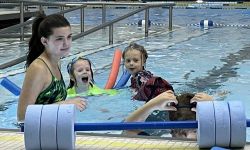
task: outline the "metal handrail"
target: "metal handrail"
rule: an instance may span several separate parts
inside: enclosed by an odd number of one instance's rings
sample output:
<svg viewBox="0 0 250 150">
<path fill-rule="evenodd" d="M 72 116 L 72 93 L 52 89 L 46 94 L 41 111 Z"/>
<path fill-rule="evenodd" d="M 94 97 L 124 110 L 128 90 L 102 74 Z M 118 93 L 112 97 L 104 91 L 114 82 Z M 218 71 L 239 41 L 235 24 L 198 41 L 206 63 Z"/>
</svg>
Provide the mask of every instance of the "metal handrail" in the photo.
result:
<svg viewBox="0 0 250 150">
<path fill-rule="evenodd" d="M 169 30 L 172 30 L 172 14 L 173 6 L 176 4 L 172 3 L 124 3 L 104 2 L 84 2 L 78 3 L 74 2 L 75 3 L 61 4 L 68 7 L 72 6 L 76 6 L 77 5 L 79 7 L 74 7 L 66 10 L 62 10 L 59 14 L 63 14 L 80 8 L 81 10 L 81 33 L 78 34 L 72 37 L 74 41 L 75 40 L 79 38 L 87 35 L 102 29 L 109 26 L 109 44 L 113 44 L 113 24 L 129 17 L 144 10 L 145 10 L 145 35 L 147 38 L 148 34 L 148 30 L 149 12 L 149 8 L 156 7 L 160 7 L 164 6 L 169 7 Z M 102 5 L 103 10 L 102 19 L 103 24 L 99 25 L 84 32 L 84 24 L 82 24 L 84 21 L 83 11 L 83 7 L 85 7 L 88 5 Z M 127 5 L 142 6 L 142 7 L 137 9 L 137 10 L 131 12 L 111 21 L 107 22 L 106 21 L 106 5 Z M 0 65 L 0 69 L 2 69 L 15 65 L 24 61 L 25 61 L 27 56 L 23 56 L 21 57 L 6 63 Z M 23 23 L 16 25 L 0 30 L 0 34 L 5 33 L 10 30 L 16 29 L 32 23 L 34 21 L 30 20 L 32 21 L 27 21 Z M 50 4 L 52 3 L 38 2 L 33 2 L 25 0 L 14 0 L 11 2 L 25 2 L 35 4 L 39 3 L 45 5 Z M 59 4 L 61 3 L 53 3 L 53 4 L 62 6 Z M 0 0 L 1 3 L 2 0 Z"/>
<path fill-rule="evenodd" d="M 23 0 L 9 0 L 7 3 L 8 5 L 8 3 L 11 4 L 16 5 L 16 3 L 20 3 L 22 2 L 28 5 L 30 4 L 37 5 L 52 6 L 66 6 L 64 7 L 68 6 L 67 4 L 55 2 L 45 2 L 37 1 Z M 0 0 L 0 2 L 5 2 L 4 0 Z M 5 4 L 6 6 L 6 2 Z"/>
<path fill-rule="evenodd" d="M 74 40 L 87 35 L 91 33 L 95 32 L 108 26 L 110 26 L 117 22 L 118 22 L 131 16 L 144 10 L 148 8 L 149 8 L 149 6 L 145 6 L 129 13 L 118 18 L 108 22 L 106 22 L 102 24 L 88 30 L 84 32 L 77 35 L 73 36 L 73 40 Z"/>
<path fill-rule="evenodd" d="M 18 3 L 20 7 L 20 24 L 14 25 L 0 30 L 0 35 L 6 33 L 10 32 L 8 31 L 13 31 L 13 30 L 21 28 L 20 29 L 20 38 L 22 42 L 24 39 L 24 34 L 23 27 L 25 26 L 33 23 L 33 20 L 29 20 L 25 22 L 24 21 L 24 5 L 28 5 L 32 4 L 35 5 L 39 5 L 40 7 L 40 11 L 42 11 L 41 6 L 41 5 L 46 6 L 44 5 L 51 6 L 59 6 L 64 8 L 65 7 L 72 7 L 66 10 L 63 9 L 63 10 L 57 13 L 57 14 L 61 14 L 64 15 L 64 14 L 78 9 L 82 9 L 87 6 L 85 5 L 87 4 L 80 4 L 82 5 L 77 4 L 73 5 L 75 4 L 67 5 L 69 4 L 55 3 L 43 2 L 39 2 L 24 0 L 12 0 L 7 3 L 13 3 L 14 7 L 15 6 L 17 2 Z M 0 0 L 0 2 L 4 2 L 6 1 Z M 81 26 L 83 26 L 82 24 Z M 12 34 L 11 36 L 13 36 Z"/>
<path fill-rule="evenodd" d="M 9 31 L 11 31 L 19 28 L 30 24 L 33 23 L 34 20 L 30 20 L 26 21 L 26 22 L 11 26 L 0 30 L 0 34 L 7 33 Z M 83 6 L 77 6 L 77 7 L 70 8 L 66 10 L 61 11 L 55 14 L 62 14 L 66 13 L 79 9 L 83 7 Z M 84 8 L 85 6 L 84 4 Z"/>
<path fill-rule="evenodd" d="M 173 2 L 151 2 L 147 3 L 137 2 L 103 2 L 97 1 L 99 2 L 68 2 L 68 4 L 80 4 L 95 5 L 124 5 L 128 6 L 126 5 L 133 6 L 157 6 L 155 7 L 164 6 L 175 6 L 175 3 Z"/>
<path fill-rule="evenodd" d="M 23 22 L 24 18 L 24 1 L 26 5 L 27 4 L 31 4 L 46 5 L 66 7 L 71 7 L 73 8 L 66 9 L 68 10 L 63 10 L 59 12 L 56 13 L 58 14 L 62 14 L 66 13 L 79 9 L 80 9 L 82 13 L 82 9 L 87 6 L 85 5 L 87 4 L 80 4 L 82 5 L 77 4 L 75 5 L 70 5 L 70 6 L 66 4 L 56 3 L 37 2 L 36 2 L 24 0 L 13 0 L 9 2 L 15 3 L 19 3 L 20 9 L 20 22 L 22 23 L 15 25 L 11 26 L 0 30 L 0 34 L 7 33 L 10 31 L 20 28 L 21 28 L 21 39 L 23 39 L 24 38 L 23 27 L 32 23 L 33 23 L 34 20 L 29 20 L 25 22 Z M 27 56 L 22 56 L 18 58 L 5 63 L 0 65 L 0 69 L 2 69 L 13 66 L 14 65 L 18 64 L 26 60 Z M 3 2 L 3 0 L 0 0 L 0 2 Z M 74 7 L 72 6 L 76 6 Z M 81 19 L 82 21 L 82 18 Z"/>
<path fill-rule="evenodd" d="M 70 2 L 67 4 L 86 4 L 87 6 L 92 5 L 100 5 L 102 8 L 102 23 L 105 23 L 106 21 L 106 6 L 110 6 L 108 5 L 114 6 L 119 5 L 138 6 L 149 6 L 150 8 L 155 7 L 160 7 L 164 6 L 169 8 L 169 29 L 171 32 L 172 28 L 172 18 L 173 6 L 175 6 L 175 3 L 173 2 L 156 2 L 144 3 L 140 3 L 136 2 L 136 3 L 118 2 Z M 147 26 L 145 26 L 145 36 L 147 36 L 147 30 L 148 32 Z M 145 15 L 145 24 L 147 19 L 147 18 Z"/>
</svg>

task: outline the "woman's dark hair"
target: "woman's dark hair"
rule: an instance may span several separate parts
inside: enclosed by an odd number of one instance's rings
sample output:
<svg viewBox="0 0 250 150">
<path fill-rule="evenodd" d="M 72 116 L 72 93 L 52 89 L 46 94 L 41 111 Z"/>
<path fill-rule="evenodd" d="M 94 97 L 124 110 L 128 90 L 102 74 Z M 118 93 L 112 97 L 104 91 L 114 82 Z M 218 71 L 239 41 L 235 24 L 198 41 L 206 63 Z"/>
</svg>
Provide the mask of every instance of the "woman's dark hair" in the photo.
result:
<svg viewBox="0 0 250 150">
<path fill-rule="evenodd" d="M 84 60 L 88 62 L 90 67 L 91 75 L 93 84 L 95 82 L 94 79 L 93 75 L 92 64 L 91 66 L 92 63 L 89 59 L 81 57 L 76 58 L 72 59 L 72 60 L 67 66 L 67 68 L 68 74 L 74 78 L 75 78 L 74 71 L 74 65 L 76 62 L 76 61 L 80 60 Z M 70 82 L 68 88 L 68 89 L 71 88 L 76 85 L 77 87 L 77 83 L 75 83 L 75 81 L 71 79 L 70 78 Z M 90 84 L 91 86 L 93 85 L 91 84 Z"/>
<path fill-rule="evenodd" d="M 146 49 L 142 46 L 138 44 L 134 43 L 130 43 L 130 45 L 124 49 L 123 53 L 122 54 L 122 58 L 125 59 L 125 55 L 127 51 L 132 50 L 137 50 L 141 52 L 142 56 L 142 57 L 144 61 L 143 63 L 146 63 L 146 58 L 147 60 L 148 56 Z"/>
<path fill-rule="evenodd" d="M 43 44 L 41 42 L 41 37 L 43 37 L 47 38 L 51 35 L 53 34 L 53 29 L 56 28 L 70 26 L 70 24 L 66 18 L 61 15 L 57 14 L 54 14 L 46 16 L 45 14 L 39 14 L 34 21 L 32 27 L 32 34 L 31 38 L 29 42 L 29 49 L 27 54 L 26 67 L 26 68 L 38 57 L 42 54 L 45 48 Z"/>
</svg>

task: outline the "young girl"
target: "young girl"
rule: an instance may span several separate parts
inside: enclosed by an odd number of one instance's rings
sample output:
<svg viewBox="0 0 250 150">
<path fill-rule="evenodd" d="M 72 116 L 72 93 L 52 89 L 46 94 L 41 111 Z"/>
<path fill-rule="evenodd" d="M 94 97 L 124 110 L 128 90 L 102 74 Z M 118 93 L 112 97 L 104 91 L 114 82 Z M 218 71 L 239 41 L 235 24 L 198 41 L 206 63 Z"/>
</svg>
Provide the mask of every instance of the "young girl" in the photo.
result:
<svg viewBox="0 0 250 150">
<path fill-rule="evenodd" d="M 66 87 L 59 66 L 60 58 L 69 54 L 70 49 L 72 40 L 72 36 L 71 29 L 70 25 L 66 18 L 61 15 L 57 14 L 53 14 L 48 16 L 41 14 L 35 20 L 32 26 L 32 36 L 29 42 L 29 49 L 27 57 L 26 66 L 27 69 L 18 105 L 18 109 L 17 113 L 18 121 L 21 122 L 25 119 L 25 114 L 27 106 L 31 104 L 51 104 L 55 103 L 64 104 L 75 104 L 77 108 L 81 111 L 85 109 L 86 103 L 83 98 L 76 98 L 65 101 L 67 94 Z"/>
<path fill-rule="evenodd" d="M 160 77 L 155 76 L 150 72 L 145 70 L 145 67 L 146 61 L 148 57 L 147 53 L 144 47 L 135 43 L 131 43 L 127 48 L 126 47 L 122 55 L 126 69 L 130 72 L 132 76 L 131 81 L 131 88 L 134 90 L 135 94 L 133 97 L 133 99 L 146 101 L 147 103 L 145 104 L 146 109 L 144 109 L 144 105 L 141 109 L 135 111 L 135 115 L 132 115 L 132 117 L 129 117 L 127 121 L 135 121 L 140 118 L 140 120 L 144 120 L 147 118 L 146 122 L 147 121 L 151 121 L 168 120 L 169 115 L 167 111 L 163 111 L 160 109 L 155 109 L 155 107 L 151 108 L 151 104 L 156 104 L 155 102 L 151 103 L 148 103 L 152 100 L 159 99 L 158 95 L 167 99 L 168 96 L 172 94 L 172 98 L 174 95 L 174 91 L 172 86 L 165 80 Z M 158 131 L 156 131 L 152 130 L 153 134 L 158 134 Z M 203 96 L 209 96 L 206 94 L 202 94 L 201 99 L 203 99 Z M 156 114 L 151 112 L 154 112 L 150 110 L 157 110 Z M 140 115 L 143 112 L 144 115 Z M 153 113 L 150 115 L 148 114 Z M 137 113 L 139 112 L 139 115 Z"/>
<path fill-rule="evenodd" d="M 68 92 L 68 97 L 83 96 L 99 95 L 104 94 L 114 95 L 118 92 L 116 90 L 102 89 L 98 87 L 98 86 L 94 84 L 93 71 L 91 65 L 92 64 L 90 60 L 82 57 L 76 57 L 78 58 L 74 58 L 67 66 L 67 70 L 70 77 L 70 81 L 67 92 Z"/>
<path fill-rule="evenodd" d="M 144 47 L 135 43 L 132 43 L 124 50 L 122 55 L 126 69 L 129 71 L 132 76 L 131 81 L 131 88 L 134 89 L 135 95 L 132 99 L 140 100 L 148 102 L 151 99 L 155 97 L 165 91 L 170 90 L 174 91 L 172 86 L 165 80 L 160 77 L 154 76 L 153 75 L 150 71 L 146 71 L 145 69 L 146 61 L 148 57 L 147 51 L 146 51 Z"/>
</svg>

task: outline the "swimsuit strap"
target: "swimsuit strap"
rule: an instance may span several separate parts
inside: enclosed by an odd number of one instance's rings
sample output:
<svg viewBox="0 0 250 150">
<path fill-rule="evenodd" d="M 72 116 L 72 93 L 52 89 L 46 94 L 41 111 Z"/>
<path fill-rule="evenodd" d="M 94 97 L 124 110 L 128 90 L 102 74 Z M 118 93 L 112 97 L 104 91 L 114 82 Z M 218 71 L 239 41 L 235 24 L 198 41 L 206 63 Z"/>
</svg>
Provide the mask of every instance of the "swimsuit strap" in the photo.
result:
<svg viewBox="0 0 250 150">
<path fill-rule="evenodd" d="M 47 64 L 43 59 L 38 57 L 37 59 L 41 60 L 47 67 L 53 77 L 55 76 L 53 75 L 52 72 Z"/>
</svg>

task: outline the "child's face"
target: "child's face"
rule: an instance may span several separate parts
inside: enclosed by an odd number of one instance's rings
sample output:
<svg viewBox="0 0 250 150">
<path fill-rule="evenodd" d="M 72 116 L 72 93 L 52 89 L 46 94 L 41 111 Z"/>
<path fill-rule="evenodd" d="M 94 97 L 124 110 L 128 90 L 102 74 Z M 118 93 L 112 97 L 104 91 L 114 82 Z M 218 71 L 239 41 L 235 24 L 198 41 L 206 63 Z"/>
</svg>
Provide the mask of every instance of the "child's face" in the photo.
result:
<svg viewBox="0 0 250 150">
<path fill-rule="evenodd" d="M 89 62 L 86 60 L 85 60 L 80 59 L 76 61 L 73 66 L 73 70 L 74 70 L 73 72 L 75 76 L 76 81 L 78 86 L 83 85 L 81 84 L 88 85 L 92 79 L 91 68 Z"/>
<path fill-rule="evenodd" d="M 124 61 L 126 69 L 129 71 L 132 76 L 135 76 L 139 71 L 143 70 L 143 65 L 144 63 L 142 59 L 142 55 L 140 51 L 136 50 L 129 50 L 125 53 L 124 57 Z"/>
</svg>

